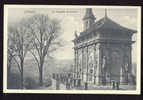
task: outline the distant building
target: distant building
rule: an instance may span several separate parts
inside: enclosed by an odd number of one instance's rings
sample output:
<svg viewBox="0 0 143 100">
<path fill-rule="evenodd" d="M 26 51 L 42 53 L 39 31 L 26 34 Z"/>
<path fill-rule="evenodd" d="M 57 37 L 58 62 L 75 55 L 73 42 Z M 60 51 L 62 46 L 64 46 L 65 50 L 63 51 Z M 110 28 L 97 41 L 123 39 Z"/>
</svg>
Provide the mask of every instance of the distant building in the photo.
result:
<svg viewBox="0 0 143 100">
<path fill-rule="evenodd" d="M 93 84 L 101 85 L 103 84 L 105 85 L 109 83 L 113 80 L 119 82 L 121 83 L 119 84 L 127 84 L 131 83 L 130 78 L 131 80 L 132 60 L 131 62 L 132 57 L 131 52 L 132 49 L 131 46 L 134 41 L 132 41 L 132 37 L 133 33 L 136 33 L 136 31 L 131 29 L 126 28 L 122 26 L 110 19 L 107 15 L 107 11 L 105 9 L 105 16 L 101 19 L 95 23 L 96 18 L 95 17 L 93 13 L 91 8 L 87 8 L 86 11 L 85 15 L 83 18 L 84 27 L 84 31 L 80 33 L 79 37 L 75 32 L 75 36 L 76 38 L 72 41 L 74 42 L 75 60 L 74 70 L 73 75 L 75 79 L 79 80 L 79 79 L 83 82 L 87 82 Z"/>
</svg>

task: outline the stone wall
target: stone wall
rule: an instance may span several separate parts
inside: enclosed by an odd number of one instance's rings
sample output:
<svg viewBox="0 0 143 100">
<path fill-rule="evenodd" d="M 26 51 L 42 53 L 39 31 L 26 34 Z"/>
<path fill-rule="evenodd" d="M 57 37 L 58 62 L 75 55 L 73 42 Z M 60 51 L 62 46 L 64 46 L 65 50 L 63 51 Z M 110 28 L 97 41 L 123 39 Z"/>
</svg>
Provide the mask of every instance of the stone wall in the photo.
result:
<svg viewBox="0 0 143 100">
<path fill-rule="evenodd" d="M 75 52 L 75 69 L 74 67 L 75 73 L 75 78 L 80 79 L 84 82 L 94 83 L 95 84 L 99 85 L 103 84 L 107 84 L 111 82 L 113 80 L 120 82 L 122 84 L 128 84 L 129 82 L 129 75 L 128 75 L 131 71 L 131 50 L 130 45 L 121 44 L 117 44 L 113 43 L 114 44 L 102 43 L 98 43 L 76 49 Z"/>
</svg>

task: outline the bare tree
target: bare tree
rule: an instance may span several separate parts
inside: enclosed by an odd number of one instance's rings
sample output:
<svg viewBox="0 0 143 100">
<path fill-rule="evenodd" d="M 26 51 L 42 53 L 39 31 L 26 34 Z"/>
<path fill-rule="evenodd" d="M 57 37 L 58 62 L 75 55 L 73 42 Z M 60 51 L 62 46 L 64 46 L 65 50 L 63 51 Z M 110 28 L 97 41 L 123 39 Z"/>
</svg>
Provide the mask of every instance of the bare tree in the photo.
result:
<svg viewBox="0 0 143 100">
<path fill-rule="evenodd" d="M 8 53 L 11 55 L 7 58 L 10 59 L 11 59 L 12 56 L 13 58 L 13 59 L 17 65 L 20 73 L 21 79 L 21 88 L 23 88 L 23 73 L 24 63 L 24 59 L 27 53 L 31 46 L 30 45 L 33 39 L 32 38 L 29 32 L 27 25 L 27 21 L 24 19 L 22 19 L 20 23 L 16 24 L 12 27 L 9 28 L 9 31 L 11 35 L 9 35 L 9 44 L 12 44 L 8 46 Z M 13 55 L 14 52 L 14 57 Z"/>
<path fill-rule="evenodd" d="M 11 71 L 12 58 L 14 57 L 13 51 L 10 50 L 12 49 L 8 49 L 8 60 L 7 67 L 7 71 L 8 77 L 10 75 Z"/>
<path fill-rule="evenodd" d="M 60 40 L 60 38 L 59 37 L 61 32 L 60 31 L 60 25 L 58 20 L 54 20 L 48 19 L 50 18 L 46 15 L 38 14 L 33 16 L 29 19 L 30 25 L 29 23 L 29 28 L 30 28 L 33 38 L 34 36 L 33 43 L 33 49 L 30 50 L 32 51 L 30 51 L 34 58 L 37 63 L 39 71 L 39 85 L 43 85 L 43 69 L 45 58 L 45 57 L 50 55 L 50 52 L 56 51 L 57 47 L 62 46 Z"/>
<path fill-rule="evenodd" d="M 8 53 L 7 58 L 8 56 L 7 69 L 8 78 L 11 72 L 11 68 L 12 64 L 11 66 L 13 58 L 13 57 L 17 56 L 16 55 L 14 43 L 14 41 L 12 40 L 14 36 L 13 32 L 13 28 L 14 27 L 10 26 L 8 28 L 8 48 L 7 46 L 8 50 L 7 48 L 8 52 L 7 50 Z"/>
</svg>

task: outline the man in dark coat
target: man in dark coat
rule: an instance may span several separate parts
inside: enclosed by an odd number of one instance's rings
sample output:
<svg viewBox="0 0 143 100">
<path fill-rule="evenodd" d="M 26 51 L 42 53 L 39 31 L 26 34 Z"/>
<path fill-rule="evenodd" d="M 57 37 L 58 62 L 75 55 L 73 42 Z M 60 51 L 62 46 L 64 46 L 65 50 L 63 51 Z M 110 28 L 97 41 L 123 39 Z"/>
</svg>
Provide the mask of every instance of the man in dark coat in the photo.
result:
<svg viewBox="0 0 143 100">
<path fill-rule="evenodd" d="M 58 74 L 57 73 L 56 82 L 56 90 L 59 90 L 60 88 L 60 79 Z"/>
</svg>

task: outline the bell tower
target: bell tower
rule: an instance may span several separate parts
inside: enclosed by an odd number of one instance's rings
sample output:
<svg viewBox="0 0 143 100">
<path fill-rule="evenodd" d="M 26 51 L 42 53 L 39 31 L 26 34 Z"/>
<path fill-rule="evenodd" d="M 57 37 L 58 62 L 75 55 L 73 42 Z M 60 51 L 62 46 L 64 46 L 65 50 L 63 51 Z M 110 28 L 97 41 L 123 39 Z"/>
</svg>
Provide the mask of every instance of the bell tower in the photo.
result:
<svg viewBox="0 0 143 100">
<path fill-rule="evenodd" d="M 91 8 L 86 8 L 86 12 L 84 17 L 83 18 L 84 26 L 84 30 L 88 29 L 89 28 L 93 25 L 95 19 L 96 19 L 93 13 Z"/>
</svg>

